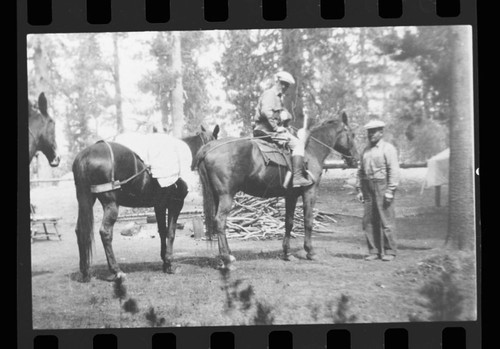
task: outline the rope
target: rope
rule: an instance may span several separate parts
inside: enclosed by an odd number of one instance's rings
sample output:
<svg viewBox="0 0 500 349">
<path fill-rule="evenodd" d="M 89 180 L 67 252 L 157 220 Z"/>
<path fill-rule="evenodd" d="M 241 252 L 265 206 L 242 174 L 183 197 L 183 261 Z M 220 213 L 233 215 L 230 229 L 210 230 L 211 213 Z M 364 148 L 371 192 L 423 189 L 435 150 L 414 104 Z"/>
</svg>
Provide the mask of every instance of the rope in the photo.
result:
<svg viewBox="0 0 500 349">
<path fill-rule="evenodd" d="M 237 142 L 239 141 L 256 139 L 269 137 L 269 135 L 265 135 L 267 136 L 250 137 L 246 137 L 228 140 L 225 142 L 219 144 L 211 148 L 206 151 L 205 155 L 217 148 L 224 145 Z"/>
<path fill-rule="evenodd" d="M 205 154 L 207 154 L 211 151 L 221 146 L 239 141 L 245 140 L 249 140 L 263 138 L 267 138 L 271 136 L 269 135 L 265 135 L 267 136 L 249 137 L 239 138 L 231 140 L 229 140 L 223 143 L 219 144 L 208 150 Z M 319 140 L 314 137 L 310 136 L 310 138 L 329 149 L 338 153 L 344 157 L 349 158 L 355 158 L 352 156 L 343 154 L 337 151 L 332 147 Z M 296 131 L 298 131 L 298 129 L 293 126 L 289 126 Z"/>
</svg>

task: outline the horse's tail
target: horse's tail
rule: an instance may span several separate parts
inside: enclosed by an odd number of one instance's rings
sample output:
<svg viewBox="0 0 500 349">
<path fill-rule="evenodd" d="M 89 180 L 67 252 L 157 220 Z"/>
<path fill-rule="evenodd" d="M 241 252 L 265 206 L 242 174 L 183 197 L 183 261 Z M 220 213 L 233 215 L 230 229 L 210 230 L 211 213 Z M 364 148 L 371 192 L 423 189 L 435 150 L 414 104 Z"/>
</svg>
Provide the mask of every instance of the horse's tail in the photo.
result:
<svg viewBox="0 0 500 349">
<path fill-rule="evenodd" d="M 209 175 L 206 167 L 206 163 L 202 158 L 198 163 L 198 172 L 200 177 L 200 181 L 202 186 L 203 198 L 204 215 L 205 220 L 206 234 L 209 239 L 213 238 L 212 237 L 212 233 L 216 230 L 216 222 L 215 218 L 217 211 L 218 203 L 214 193 L 213 187 L 210 181 Z"/>
<path fill-rule="evenodd" d="M 86 170 L 85 162 L 81 156 L 77 156 L 73 164 L 72 168 L 76 190 L 76 194 L 78 203 L 78 215 L 76 229 L 77 240 L 80 258 L 80 269 L 84 274 L 88 272 L 92 257 L 92 249 L 94 241 L 94 224 L 93 207 L 95 199 L 90 189 L 90 183 L 86 174 Z"/>
</svg>

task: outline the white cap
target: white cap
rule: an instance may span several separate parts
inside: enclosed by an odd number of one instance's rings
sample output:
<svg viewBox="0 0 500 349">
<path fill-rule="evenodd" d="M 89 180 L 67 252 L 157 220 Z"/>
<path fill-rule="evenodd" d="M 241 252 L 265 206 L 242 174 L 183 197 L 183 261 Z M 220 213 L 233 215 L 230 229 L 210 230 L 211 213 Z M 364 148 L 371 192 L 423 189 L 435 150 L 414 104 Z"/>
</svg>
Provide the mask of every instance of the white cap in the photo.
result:
<svg viewBox="0 0 500 349">
<path fill-rule="evenodd" d="M 290 84 L 295 84 L 295 81 L 291 74 L 285 71 L 281 71 L 276 74 L 276 79 L 280 81 L 286 82 Z"/>
<path fill-rule="evenodd" d="M 383 121 L 376 119 L 374 119 L 370 121 L 364 126 L 365 130 L 376 128 L 381 128 L 385 127 L 385 123 Z"/>
</svg>

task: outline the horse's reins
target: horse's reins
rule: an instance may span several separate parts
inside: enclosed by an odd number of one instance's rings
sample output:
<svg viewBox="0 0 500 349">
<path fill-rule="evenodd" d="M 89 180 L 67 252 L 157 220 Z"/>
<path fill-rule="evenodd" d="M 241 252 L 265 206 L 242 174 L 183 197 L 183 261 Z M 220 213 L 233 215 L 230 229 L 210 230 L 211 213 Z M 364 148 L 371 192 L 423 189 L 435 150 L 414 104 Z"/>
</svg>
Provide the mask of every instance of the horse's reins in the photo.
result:
<svg viewBox="0 0 500 349">
<path fill-rule="evenodd" d="M 236 142 L 244 140 L 248 140 L 266 138 L 270 137 L 269 135 L 265 135 L 265 136 L 250 137 L 246 137 L 229 140 L 211 148 L 206 151 L 205 155 L 219 147 L 227 144 Z M 336 150 L 323 142 L 314 137 L 310 136 L 309 137 L 309 138 L 315 140 L 318 144 L 322 145 L 327 148 L 338 153 L 342 156 L 346 158 L 354 158 L 353 156 L 349 155 L 345 155 Z M 298 131 L 298 129 L 292 126 L 289 126 L 296 131 Z"/>
<path fill-rule="evenodd" d="M 309 136 L 309 138 L 315 141 L 321 145 L 322 145 L 327 148 L 331 150 L 329 151 L 334 151 L 347 158 L 354 158 L 354 157 L 349 155 L 345 155 L 336 150 L 332 147 L 328 145 L 323 142 L 312 136 Z M 300 130 L 293 126 L 289 126 L 296 131 L 297 131 Z"/>
<path fill-rule="evenodd" d="M 267 136 L 249 137 L 245 137 L 228 140 L 213 147 L 207 150 L 205 154 L 206 154 L 216 149 L 221 146 L 223 146 L 227 144 L 234 143 L 239 141 L 256 139 L 269 137 L 269 135 L 265 135 Z"/>
<path fill-rule="evenodd" d="M 354 158 L 354 157 L 349 155 L 345 155 L 336 150 L 332 147 L 331 147 L 323 142 L 314 137 L 310 136 L 309 138 L 324 146 L 329 149 L 331 150 L 329 151 L 334 151 L 338 153 L 342 156 L 348 158 Z M 289 126 L 292 128 L 296 131 L 298 131 L 298 129 L 292 126 Z"/>
</svg>

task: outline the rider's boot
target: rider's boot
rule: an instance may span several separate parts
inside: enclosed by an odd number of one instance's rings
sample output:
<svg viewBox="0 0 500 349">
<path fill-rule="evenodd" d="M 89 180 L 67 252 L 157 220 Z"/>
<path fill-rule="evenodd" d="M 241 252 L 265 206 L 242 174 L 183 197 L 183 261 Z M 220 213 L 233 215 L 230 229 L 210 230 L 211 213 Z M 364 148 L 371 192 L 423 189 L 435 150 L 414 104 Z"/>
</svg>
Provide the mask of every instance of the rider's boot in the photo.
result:
<svg viewBox="0 0 500 349">
<path fill-rule="evenodd" d="M 311 179 L 304 177 L 304 173 L 303 164 L 304 157 L 302 156 L 295 155 L 292 157 L 293 177 L 293 187 L 302 187 L 311 185 L 314 183 Z"/>
</svg>

